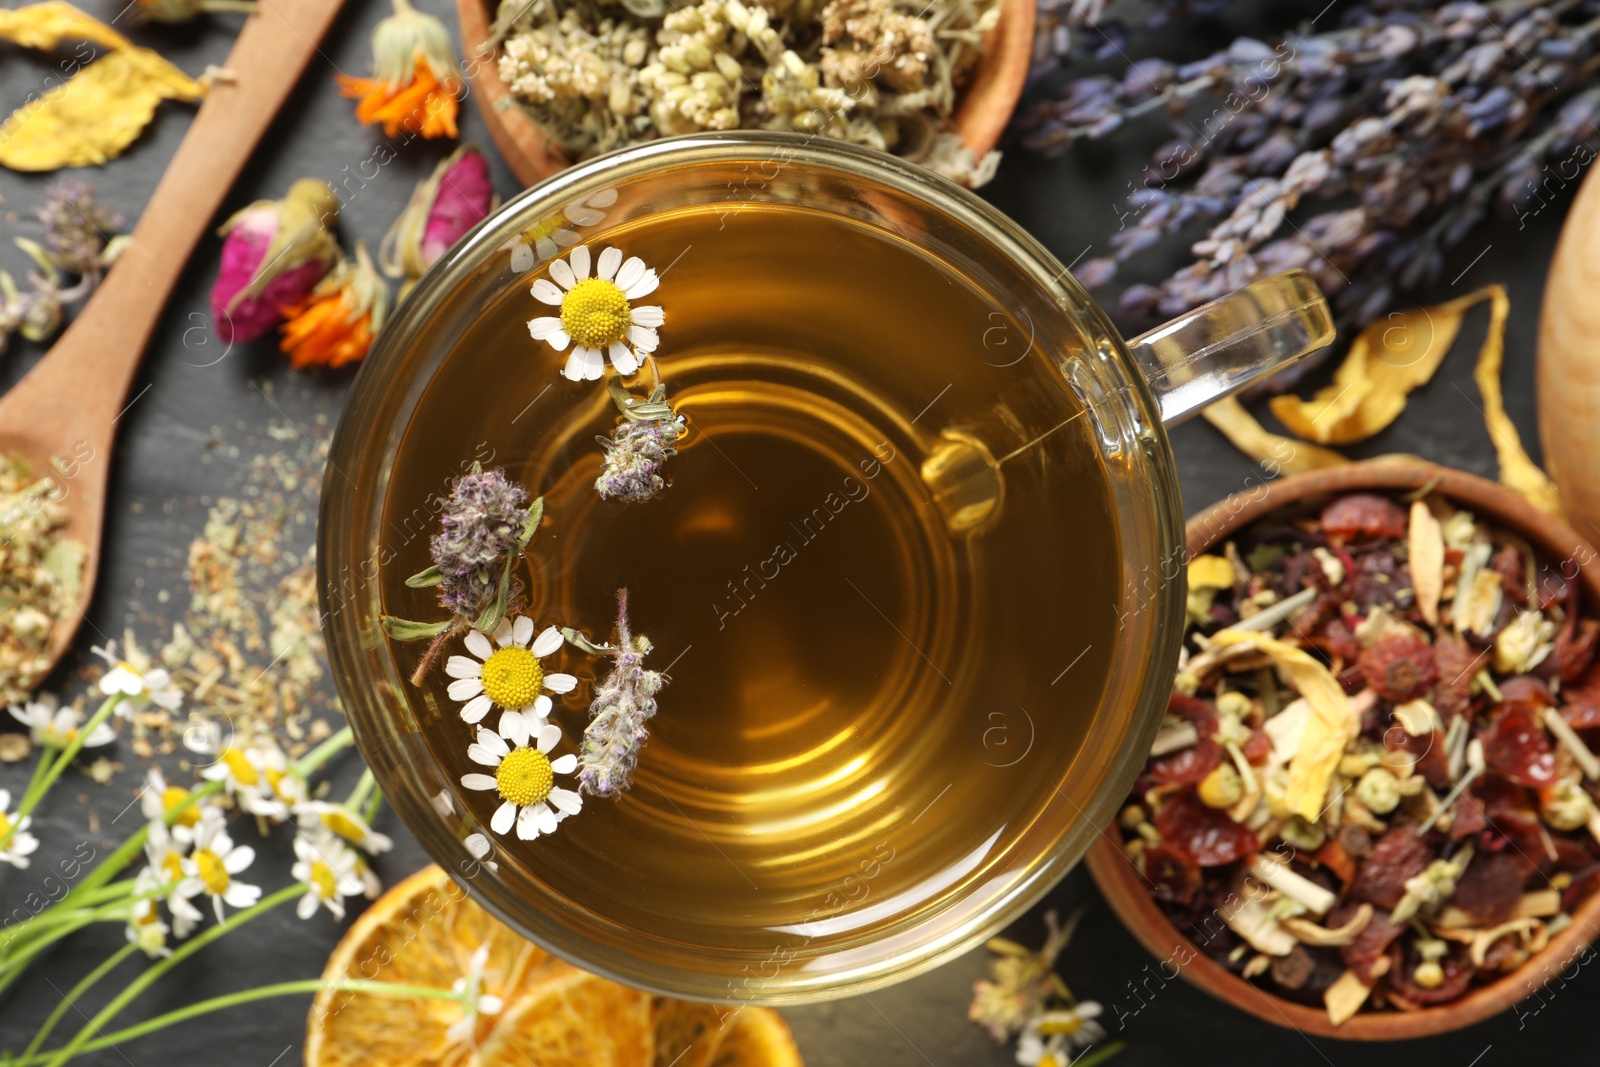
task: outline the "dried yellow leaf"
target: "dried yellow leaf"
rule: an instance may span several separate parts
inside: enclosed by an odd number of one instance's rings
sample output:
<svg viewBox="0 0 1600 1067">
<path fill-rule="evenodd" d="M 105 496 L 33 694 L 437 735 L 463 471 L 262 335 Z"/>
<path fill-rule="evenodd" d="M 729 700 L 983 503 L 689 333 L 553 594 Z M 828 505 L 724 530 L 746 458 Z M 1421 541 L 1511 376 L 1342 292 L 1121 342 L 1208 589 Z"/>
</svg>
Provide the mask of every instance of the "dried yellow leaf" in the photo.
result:
<svg viewBox="0 0 1600 1067">
<path fill-rule="evenodd" d="M 1408 563 L 1417 606 L 1425 621 L 1431 625 L 1438 624 L 1438 607 L 1443 588 L 1444 543 L 1442 527 L 1424 501 L 1418 500 L 1412 503 L 1408 532 Z"/>
<path fill-rule="evenodd" d="M 1492 300 L 1498 287 L 1490 286 L 1439 306 L 1393 312 L 1385 319 L 1368 325 L 1352 344 L 1332 383 L 1307 401 L 1288 394 L 1271 400 L 1272 413 L 1294 434 L 1326 444 L 1350 444 L 1363 440 L 1389 425 L 1404 410 L 1409 392 L 1430 380 L 1457 337 L 1464 314 L 1487 299 Z"/>
<path fill-rule="evenodd" d="M 1325 1006 L 1331 1022 L 1336 1026 L 1341 1024 L 1356 1014 L 1370 993 L 1372 986 L 1362 982 L 1353 971 L 1347 970 L 1328 987 L 1324 994 Z"/>
<path fill-rule="evenodd" d="M 1269 432 L 1247 411 L 1237 398 L 1230 397 L 1213 403 L 1202 411 L 1203 416 L 1238 448 L 1274 474 L 1294 474 L 1349 463 L 1345 456 L 1332 450 Z"/>
<path fill-rule="evenodd" d="M 1483 398 L 1485 423 L 1496 450 L 1500 468 L 1500 482 L 1549 514 L 1562 518 L 1563 513 L 1555 485 L 1529 457 L 1523 448 L 1517 430 L 1504 409 L 1500 380 L 1503 357 L 1505 324 L 1509 311 L 1509 299 L 1499 285 L 1486 287 L 1491 293 L 1491 319 L 1475 370 L 1475 379 Z"/>
<path fill-rule="evenodd" d="M 1359 719 L 1337 679 L 1321 663 L 1300 648 L 1260 634 L 1224 629 L 1214 634 L 1211 648 L 1247 643 L 1270 659 L 1282 677 L 1309 705 L 1296 749 L 1290 761 L 1284 800 L 1290 812 L 1314 823 L 1321 818 L 1330 781 L 1348 744 L 1359 733 Z"/>
<path fill-rule="evenodd" d="M 205 95 L 206 85 L 191 78 L 153 51 L 133 46 L 126 38 L 67 4 L 52 1 L 0 12 L 0 36 L 31 48 L 52 49 L 65 39 L 89 40 L 107 49 L 107 53 L 49 92 L 18 109 L 0 127 L 0 164 L 20 171 L 49 171 L 71 166 L 99 165 L 118 156 L 142 131 L 163 99 L 196 100 Z"/>
<path fill-rule="evenodd" d="M 1203 589 L 1215 590 L 1234 587 L 1236 576 L 1232 563 L 1220 556 L 1212 555 L 1202 555 L 1191 560 L 1187 567 L 1187 578 L 1190 590 Z"/>
</svg>

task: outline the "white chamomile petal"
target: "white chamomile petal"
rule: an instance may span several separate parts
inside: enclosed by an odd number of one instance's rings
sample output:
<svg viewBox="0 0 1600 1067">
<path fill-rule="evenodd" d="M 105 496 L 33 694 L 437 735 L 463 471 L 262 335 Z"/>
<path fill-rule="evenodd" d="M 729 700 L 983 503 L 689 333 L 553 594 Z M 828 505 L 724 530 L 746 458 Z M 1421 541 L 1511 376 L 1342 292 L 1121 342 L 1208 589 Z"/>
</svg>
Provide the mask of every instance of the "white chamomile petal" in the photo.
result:
<svg viewBox="0 0 1600 1067">
<path fill-rule="evenodd" d="M 469 759 L 484 766 L 497 767 L 503 758 L 497 753 L 477 743 L 468 746 L 467 753 Z M 515 714 L 509 712 L 505 714 Z"/>
<path fill-rule="evenodd" d="M 452 700 L 461 701 L 468 701 L 472 698 L 482 693 L 482 683 L 480 677 L 469 677 L 455 679 L 447 686 L 447 693 Z"/>
<path fill-rule="evenodd" d="M 659 287 L 659 278 L 656 272 L 652 269 L 646 271 L 643 277 L 630 286 L 624 287 L 625 294 L 630 301 L 642 298 L 654 292 Z"/>
<path fill-rule="evenodd" d="M 636 355 L 622 342 L 614 342 L 609 347 L 608 353 L 612 363 L 619 374 L 624 375 L 630 375 L 636 371 L 640 364 Z"/>
<path fill-rule="evenodd" d="M 564 333 L 559 317 L 551 316 L 541 316 L 528 321 L 528 326 L 531 337 L 535 340 L 547 340 L 559 333 Z"/>
<path fill-rule="evenodd" d="M 547 803 L 542 802 L 527 809 L 533 812 L 539 831 L 544 834 L 554 833 L 558 825 L 559 821 L 555 813 Z"/>
<path fill-rule="evenodd" d="M 465 788 L 477 791 L 484 791 L 496 789 L 497 781 L 494 776 L 477 773 L 470 773 L 462 776 L 461 783 Z"/>
<path fill-rule="evenodd" d="M 550 280 L 541 278 L 534 281 L 530 290 L 533 296 L 542 302 L 551 306 L 559 307 L 563 301 L 564 295 L 561 290 Z"/>
<path fill-rule="evenodd" d="M 495 752 L 502 759 L 510 753 L 510 748 L 501 734 L 480 726 L 476 742 L 490 751 Z"/>
<path fill-rule="evenodd" d="M 509 831 L 517 817 L 517 806 L 509 801 L 506 801 L 497 809 L 491 819 L 490 826 L 494 833 L 503 835 Z"/>
<path fill-rule="evenodd" d="M 547 724 L 540 729 L 536 739 L 536 745 L 539 752 L 546 753 L 560 742 L 562 736 L 560 728 L 554 724 Z"/>
<path fill-rule="evenodd" d="M 580 281 L 589 278 L 591 264 L 590 250 L 585 246 L 579 245 L 573 248 L 569 258 L 571 270 L 576 280 Z"/>
<path fill-rule="evenodd" d="M 534 246 L 539 261 L 549 260 L 560 254 L 562 246 L 550 236 L 537 238 Z M 558 237 L 566 231 L 562 231 L 553 236 Z"/>
<path fill-rule="evenodd" d="M 492 700 L 485 694 L 480 693 L 461 707 L 460 714 L 463 721 L 469 724 L 476 724 L 484 718 L 493 705 Z"/>
<path fill-rule="evenodd" d="M 512 629 L 513 639 L 516 645 L 527 647 L 534 636 L 535 626 L 531 618 L 520 616 L 514 620 Z"/>
<path fill-rule="evenodd" d="M 481 661 L 458 655 L 451 655 L 446 663 L 445 671 L 448 676 L 455 679 L 472 678 L 480 678 L 482 671 Z"/>
<path fill-rule="evenodd" d="M 469 651 L 480 660 L 487 660 L 493 653 L 494 649 L 487 635 L 477 630 L 470 630 L 465 638 L 465 644 Z"/>
<path fill-rule="evenodd" d="M 579 793 L 559 787 L 552 787 L 547 801 L 564 815 L 570 816 L 579 813 L 582 807 L 582 798 Z"/>
<path fill-rule="evenodd" d="M 615 284 L 626 293 L 633 286 L 643 278 L 646 271 L 646 265 L 641 258 L 634 256 L 627 259 L 621 266 L 615 278 Z"/>
<path fill-rule="evenodd" d="M 537 657 L 542 659 L 552 654 L 562 646 L 564 640 L 561 631 L 553 625 L 541 632 L 533 642 L 530 651 Z"/>
<path fill-rule="evenodd" d="M 491 635 L 496 643 L 501 648 L 508 646 L 513 639 L 514 629 L 511 618 L 503 616 Z"/>
<path fill-rule="evenodd" d="M 621 251 L 613 246 L 603 250 L 598 257 L 596 275 L 599 279 L 610 281 L 614 279 L 623 259 Z"/>
<path fill-rule="evenodd" d="M 510 253 L 510 268 L 515 273 L 523 273 L 531 269 L 535 264 L 534 250 L 526 240 L 518 238 L 513 240 L 502 246 L 503 249 L 508 249 Z"/>
<path fill-rule="evenodd" d="M 523 747 L 527 745 L 531 732 L 528 720 L 521 711 L 507 711 L 502 714 L 499 730 L 500 734 L 515 747 Z"/>
<path fill-rule="evenodd" d="M 549 275 L 561 288 L 569 291 L 577 284 L 577 280 L 572 269 L 566 261 L 561 259 L 554 259 L 549 266 Z"/>
<path fill-rule="evenodd" d="M 574 675 L 560 673 L 546 675 L 544 679 L 545 688 L 557 694 L 564 694 L 570 692 L 576 687 L 578 679 Z"/>
<path fill-rule="evenodd" d="M 547 719 L 551 712 L 553 703 L 549 697 L 541 694 L 536 699 L 533 705 L 523 711 L 532 715 L 536 718 L 542 720 Z"/>
<path fill-rule="evenodd" d="M 565 367 L 564 374 L 570 381 L 597 380 L 602 376 L 604 369 L 604 361 L 598 350 L 576 346 Z"/>
<path fill-rule="evenodd" d="M 231 874 L 237 874 L 248 868 L 253 861 L 255 856 L 254 849 L 249 846 L 241 846 L 234 849 L 224 857 L 223 863 L 225 869 Z"/>
<path fill-rule="evenodd" d="M 577 766 L 577 758 L 575 754 L 568 753 L 551 761 L 551 768 L 554 773 L 561 774 L 571 774 Z"/>
<path fill-rule="evenodd" d="M 517 837 L 522 840 L 533 840 L 539 836 L 540 831 L 534 808 L 530 806 L 522 809 L 516 820 Z"/>
<path fill-rule="evenodd" d="M 664 325 L 664 309 L 658 305 L 647 305 L 638 307 L 632 309 L 630 319 L 633 325 L 649 328 L 656 328 Z"/>
<path fill-rule="evenodd" d="M 653 353 L 659 345 L 658 335 L 654 329 L 635 325 L 628 328 L 628 339 L 641 351 L 645 353 Z"/>
</svg>

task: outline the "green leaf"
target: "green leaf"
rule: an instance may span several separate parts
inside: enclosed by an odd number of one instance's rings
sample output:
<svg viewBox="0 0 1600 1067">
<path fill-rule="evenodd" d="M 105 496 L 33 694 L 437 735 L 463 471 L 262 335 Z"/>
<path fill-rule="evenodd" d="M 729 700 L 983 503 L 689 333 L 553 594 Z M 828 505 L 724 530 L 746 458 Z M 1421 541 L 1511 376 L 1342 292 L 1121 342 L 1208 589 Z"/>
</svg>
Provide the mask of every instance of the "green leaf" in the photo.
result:
<svg viewBox="0 0 1600 1067">
<path fill-rule="evenodd" d="M 528 515 L 519 538 L 519 548 L 525 548 L 536 532 L 542 519 L 544 504 L 543 498 L 539 497 L 530 505 Z"/>
<path fill-rule="evenodd" d="M 448 630 L 452 624 L 451 620 L 434 623 L 422 623 L 383 614 L 380 620 L 384 631 L 392 638 L 399 641 L 411 641 L 432 638 Z"/>
<path fill-rule="evenodd" d="M 433 565 L 413 575 L 405 580 L 405 586 L 412 588 L 426 588 L 436 586 L 442 582 L 443 576 L 438 565 Z"/>
<path fill-rule="evenodd" d="M 513 549 L 507 555 L 495 597 L 474 622 L 472 627 L 484 632 L 494 632 L 506 614 L 512 568 L 516 565 L 519 550 Z"/>
</svg>

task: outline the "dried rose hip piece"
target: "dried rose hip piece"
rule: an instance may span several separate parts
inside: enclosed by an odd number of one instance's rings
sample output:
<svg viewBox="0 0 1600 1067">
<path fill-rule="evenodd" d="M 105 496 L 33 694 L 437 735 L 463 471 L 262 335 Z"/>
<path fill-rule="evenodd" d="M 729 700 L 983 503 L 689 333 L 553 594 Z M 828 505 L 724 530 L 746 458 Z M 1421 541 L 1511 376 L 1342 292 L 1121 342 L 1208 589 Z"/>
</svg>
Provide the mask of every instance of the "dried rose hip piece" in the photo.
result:
<svg viewBox="0 0 1600 1067">
<path fill-rule="evenodd" d="M 1199 868 L 1172 849 L 1164 845 L 1154 845 L 1145 849 L 1143 862 L 1145 876 L 1154 887 L 1153 895 L 1158 899 L 1185 906 L 1193 903 L 1201 887 L 1201 878 Z"/>
<path fill-rule="evenodd" d="M 1253 831 L 1231 819 L 1225 812 L 1207 807 L 1191 789 L 1173 798 L 1155 814 L 1153 821 L 1165 844 L 1181 858 L 1201 867 L 1221 866 L 1260 850 L 1260 843 Z"/>
<path fill-rule="evenodd" d="M 1467 945 L 1454 945 L 1443 959 L 1439 961 L 1444 978 L 1438 985 L 1427 987 L 1415 983 L 1414 972 L 1420 960 L 1414 953 L 1407 952 L 1405 945 L 1396 943 L 1389 948 L 1392 964 L 1387 977 L 1393 997 L 1413 1006 L 1428 1006 L 1446 1003 L 1460 997 L 1470 985 L 1475 973 Z"/>
<path fill-rule="evenodd" d="M 1600 727 L 1600 703 L 1584 703 L 1582 704 L 1570 704 L 1562 709 L 1561 713 L 1564 720 L 1576 730 L 1590 729 Z"/>
<path fill-rule="evenodd" d="M 1405 881 L 1423 871 L 1434 857 L 1432 848 L 1410 828 L 1396 828 L 1389 831 L 1374 844 L 1371 855 L 1361 866 L 1348 892 L 1353 900 L 1370 903 L 1379 908 L 1391 911 L 1405 894 Z"/>
<path fill-rule="evenodd" d="M 1494 925 L 1510 917 L 1516 908 L 1531 867 L 1517 852 L 1508 849 L 1500 852 L 1478 853 L 1471 858 L 1450 902 L 1472 918 L 1475 924 L 1482 926 Z"/>
<path fill-rule="evenodd" d="M 1578 681 L 1594 660 L 1597 647 L 1600 643 L 1600 620 L 1581 619 L 1574 625 L 1565 625 L 1558 634 L 1553 655 L 1556 663 L 1558 677 L 1564 682 Z"/>
<path fill-rule="evenodd" d="M 1164 756 L 1152 758 L 1148 763 L 1147 774 L 1154 784 L 1184 784 L 1197 782 L 1205 778 L 1220 763 L 1223 756 L 1222 746 L 1211 737 L 1217 728 L 1218 718 L 1213 705 L 1206 701 L 1175 693 L 1169 699 L 1168 713 L 1194 724 L 1199 737 L 1197 743 Z"/>
<path fill-rule="evenodd" d="M 1370 921 L 1353 939 L 1350 944 L 1340 948 L 1341 957 L 1363 982 L 1370 984 L 1375 980 L 1371 970 L 1379 958 L 1383 957 L 1391 944 L 1408 929 L 1407 924 L 1391 922 L 1388 911 L 1375 911 Z M 1342 926 L 1355 915 L 1358 906 L 1352 902 L 1338 906 L 1329 916 L 1327 922 L 1330 927 Z"/>
<path fill-rule="evenodd" d="M 1539 708 L 1554 706 L 1555 702 L 1548 685 L 1543 679 L 1533 675 L 1518 675 L 1499 681 L 1498 685 L 1502 698 L 1506 702 L 1522 703 Z"/>
<path fill-rule="evenodd" d="M 1412 735 L 1397 723 L 1388 727 L 1383 734 L 1383 742 L 1386 748 L 1392 751 L 1404 751 L 1416 758 L 1415 768 L 1434 789 L 1447 790 L 1452 783 L 1444 736 L 1435 730 L 1425 735 Z"/>
<path fill-rule="evenodd" d="M 1490 568 L 1500 575 L 1502 591 L 1506 598 L 1518 606 L 1527 606 L 1527 586 L 1523 576 L 1524 560 L 1521 551 L 1513 545 L 1506 544 L 1496 551 L 1490 561 Z"/>
<path fill-rule="evenodd" d="M 1345 540 L 1361 537 L 1400 539 L 1406 536 L 1408 525 L 1407 514 L 1400 506 L 1385 496 L 1372 493 L 1357 493 L 1338 498 L 1323 509 L 1320 519 L 1323 532 L 1333 537 Z"/>
<path fill-rule="evenodd" d="M 1554 783 L 1556 776 L 1553 750 L 1537 718 L 1536 709 L 1526 703 L 1503 703 L 1481 738 L 1486 762 L 1489 767 L 1513 782 L 1533 788 L 1540 788 Z"/>
<path fill-rule="evenodd" d="M 1392 633 L 1381 637 L 1361 653 L 1358 664 L 1362 676 L 1382 699 L 1397 703 L 1416 699 L 1429 691 L 1437 677 L 1433 648 L 1419 636 L 1411 633 Z"/>
<path fill-rule="evenodd" d="M 1433 648 L 1437 676 L 1432 703 L 1447 723 L 1455 717 L 1468 714 L 1471 708 L 1471 688 L 1473 677 L 1479 669 L 1489 661 L 1489 650 L 1476 650 L 1459 637 L 1448 635 L 1437 638 Z"/>
</svg>

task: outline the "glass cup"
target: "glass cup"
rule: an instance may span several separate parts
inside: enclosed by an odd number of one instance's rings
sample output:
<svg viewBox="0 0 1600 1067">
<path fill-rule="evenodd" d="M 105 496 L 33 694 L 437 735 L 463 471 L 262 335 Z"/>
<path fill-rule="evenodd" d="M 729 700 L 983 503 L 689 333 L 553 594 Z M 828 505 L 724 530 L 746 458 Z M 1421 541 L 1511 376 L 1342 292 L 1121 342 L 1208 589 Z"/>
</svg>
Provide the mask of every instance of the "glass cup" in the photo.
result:
<svg viewBox="0 0 1600 1067">
<path fill-rule="evenodd" d="M 443 257 L 401 304 L 360 371 L 330 451 L 319 529 L 319 568 L 331 663 L 357 742 L 391 803 L 431 856 L 499 918 L 558 955 L 627 984 L 669 995 L 722 1002 L 795 1003 L 866 991 L 916 974 L 973 947 L 1027 910 L 1077 861 L 1116 813 L 1141 766 L 1166 707 L 1185 616 L 1183 505 L 1164 426 L 1331 341 L 1333 328 L 1326 303 L 1304 271 L 1272 276 L 1127 341 L 1063 266 L 1016 224 L 970 193 L 892 157 L 824 140 L 738 132 L 668 139 L 625 149 L 574 167 L 509 201 Z M 386 494 L 403 449 L 450 451 L 451 442 L 418 441 L 412 417 L 440 383 L 438 369 L 468 347 L 483 348 L 485 309 L 514 297 L 529 316 L 542 314 L 525 294 L 530 270 L 580 242 L 599 250 L 613 231 L 670 212 L 709 212 L 732 226 L 738 212 L 770 203 L 832 213 L 914 246 L 1004 300 L 1011 322 L 1026 322 L 1028 337 L 984 334 L 977 357 L 998 373 L 1023 361 L 1077 398 L 1106 476 L 1122 572 L 1114 583 L 1116 629 L 1103 688 L 1076 755 L 1050 774 L 1035 809 L 1000 850 L 952 851 L 943 880 L 911 895 L 851 895 L 816 921 L 767 927 L 755 938 L 729 913 L 720 928 L 643 928 L 541 878 L 537 863 L 501 848 L 488 863 L 456 778 L 431 754 L 425 735 L 457 714 L 406 680 L 416 653 L 385 639 L 379 625 L 385 593 L 426 547 L 434 516 L 386 512 Z M 929 436 L 919 473 L 942 502 L 952 531 L 986 520 L 984 488 L 995 475 L 960 435 Z M 478 383 L 483 405 L 519 419 L 539 387 L 526 399 L 500 388 L 492 370 Z M 552 351 L 534 354 L 520 320 L 501 339 L 551 382 L 560 360 Z M 627 857 L 610 857 L 605 877 L 628 879 Z M 579 832 L 588 810 L 560 831 Z"/>
</svg>

